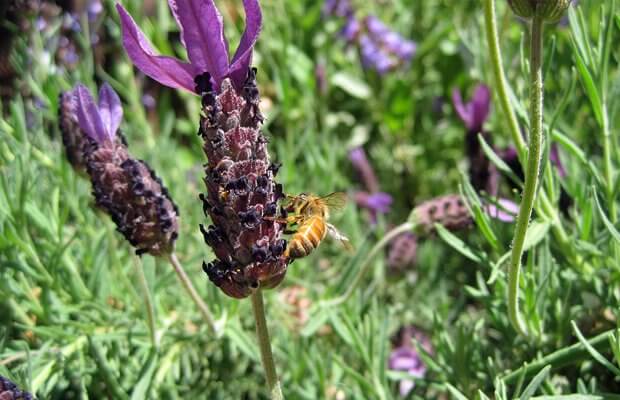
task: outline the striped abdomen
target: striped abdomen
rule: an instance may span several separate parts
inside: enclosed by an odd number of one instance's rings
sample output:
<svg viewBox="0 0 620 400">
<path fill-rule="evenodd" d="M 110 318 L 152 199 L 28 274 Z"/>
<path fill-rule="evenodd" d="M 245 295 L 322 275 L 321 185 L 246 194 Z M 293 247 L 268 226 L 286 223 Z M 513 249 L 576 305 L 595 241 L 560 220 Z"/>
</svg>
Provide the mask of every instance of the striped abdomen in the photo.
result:
<svg viewBox="0 0 620 400">
<path fill-rule="evenodd" d="M 301 258 L 310 254 L 320 243 L 325 237 L 327 232 L 325 222 L 323 218 L 318 216 L 314 216 L 306 219 L 300 226 L 289 242 L 286 252 L 286 256 L 292 258 Z"/>
</svg>

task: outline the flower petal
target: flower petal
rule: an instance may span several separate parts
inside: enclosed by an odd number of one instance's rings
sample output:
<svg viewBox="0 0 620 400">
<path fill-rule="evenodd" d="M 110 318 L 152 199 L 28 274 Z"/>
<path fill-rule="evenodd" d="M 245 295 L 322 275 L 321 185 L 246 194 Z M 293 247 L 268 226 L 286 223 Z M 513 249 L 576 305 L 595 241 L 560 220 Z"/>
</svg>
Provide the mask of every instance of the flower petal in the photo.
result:
<svg viewBox="0 0 620 400">
<path fill-rule="evenodd" d="M 474 94 L 471 101 L 472 119 L 472 129 L 474 129 L 478 132 L 482 132 L 483 125 L 489 115 L 491 95 L 490 90 L 486 85 L 478 85 L 475 90 Z"/>
<path fill-rule="evenodd" d="M 98 143 L 103 143 L 108 137 L 108 135 L 101 118 L 99 110 L 87 87 L 81 84 L 78 84 L 74 92 L 76 103 L 76 110 L 78 118 L 78 122 L 81 130 Z"/>
<path fill-rule="evenodd" d="M 101 118 L 110 140 L 113 140 L 122 120 L 123 112 L 122 106 L 118 95 L 108 83 L 104 82 L 99 91 L 99 110 Z"/>
<path fill-rule="evenodd" d="M 461 94 L 459 90 L 455 89 L 452 94 L 452 101 L 455 109 L 459 117 L 465 125 L 468 130 L 472 127 L 472 118 L 471 111 L 463 102 Z"/>
<path fill-rule="evenodd" d="M 189 91 L 195 94 L 194 76 L 197 74 L 195 68 L 191 65 L 170 57 L 156 55 L 153 49 L 143 34 L 139 29 L 133 19 L 121 5 L 117 3 L 116 7 L 119 14 L 122 28 L 123 44 L 128 55 L 136 67 L 149 77 L 168 87 L 184 89 Z"/>
<path fill-rule="evenodd" d="M 262 14 L 258 0 L 243 0 L 246 17 L 246 28 L 241 38 L 240 43 L 232 59 L 229 74 L 233 84 L 238 91 L 242 88 L 247 75 L 252 59 L 253 48 L 259 36 L 262 25 Z"/>
<path fill-rule="evenodd" d="M 185 44 L 190 61 L 198 73 L 209 72 L 213 78 L 217 87 L 228 73 L 229 59 L 223 29 L 223 20 L 221 15 L 212 0 L 189 0 L 177 1 L 171 0 L 169 3 L 181 29 L 181 36 Z"/>
<path fill-rule="evenodd" d="M 177 1 L 175 0 L 168 0 L 169 7 L 177 24 L 179 27 L 181 33 L 180 38 L 182 44 L 186 49 L 186 46 L 184 38 L 182 33 L 183 29 L 180 20 L 177 9 Z"/>
</svg>

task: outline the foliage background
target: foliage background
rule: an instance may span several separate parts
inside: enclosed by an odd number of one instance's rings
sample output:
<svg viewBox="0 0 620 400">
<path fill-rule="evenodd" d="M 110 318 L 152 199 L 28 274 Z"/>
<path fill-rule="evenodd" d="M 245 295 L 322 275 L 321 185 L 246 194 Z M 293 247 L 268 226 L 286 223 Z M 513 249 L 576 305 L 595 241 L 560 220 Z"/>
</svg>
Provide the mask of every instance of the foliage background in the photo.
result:
<svg viewBox="0 0 620 400">
<path fill-rule="evenodd" d="M 359 187 L 346 153 L 354 146 L 365 145 L 384 190 L 395 198 L 391 212 L 369 229 L 366 212 L 351 205 L 333 222 L 350 237 L 358 251 L 352 256 L 329 244 L 291 266 L 282 286 L 266 294 L 268 316 L 277 363 L 286 399 L 398 398 L 397 381 L 407 375 L 386 370 L 391 337 L 401 326 L 413 324 L 432 338 L 433 352 L 421 355 L 428 369 L 409 398 L 527 398 L 533 394 L 545 399 L 576 392 L 584 399 L 611 398 L 620 391 L 618 363 L 620 356 L 616 332 L 619 300 L 618 233 L 607 210 L 617 197 L 617 174 L 610 197 L 602 184 L 602 131 L 595 117 L 595 96 L 607 81 L 607 110 L 611 127 L 613 172 L 617 165 L 619 70 L 619 15 L 609 16 L 610 1 L 581 1 L 568 24 L 549 27 L 546 34 L 546 122 L 561 108 L 551 140 L 557 142 L 568 174 L 561 180 L 554 168 L 547 184 L 558 196 L 560 186 L 573 198 L 573 206 L 561 218 L 574 250 L 588 265 L 574 265 L 548 229 L 554 222 L 536 216 L 522 282 L 523 311 L 536 334 L 526 339 L 516 336 L 506 317 L 505 278 L 500 259 L 509 249 L 513 226 L 490 220 L 496 246 L 475 227 L 463 232 L 430 237 L 419 244 L 415 266 L 396 276 L 386 269 L 384 256 L 373 260 L 371 271 L 349 301 L 335 308 L 322 307 L 320 302 L 344 292 L 368 251 L 393 224 L 403 223 L 414 205 L 435 196 L 459 192 L 467 165 L 463 150 L 464 131 L 448 99 L 456 87 L 469 94 L 476 83 L 494 84 L 485 38 L 481 1 L 427 1 L 406 0 L 354 2 L 360 14 L 375 14 L 396 31 L 418 43 L 418 51 L 410 66 L 382 77 L 361 67 L 356 49 L 338 40 L 339 20 L 321 17 L 321 2 L 274 0 L 262 2 L 265 23 L 255 57 L 272 157 L 283 164 L 279 177 L 288 193 L 309 192 L 321 194 Z M 0 374 L 9 375 L 44 399 L 139 398 L 266 398 L 249 302 L 225 298 L 201 272 L 201 261 L 212 257 L 197 228 L 204 219 L 199 201 L 203 156 L 196 132 L 200 105 L 196 98 L 157 86 L 131 67 L 120 44 L 120 29 L 112 1 L 106 1 L 100 18 L 89 24 L 86 14 L 77 14 L 81 29 L 73 34 L 80 62 L 64 65 L 57 52 L 65 32 L 61 17 L 51 18 L 46 28 L 19 33 L 9 60 L 17 72 L 14 91 L 3 99 L 0 126 Z M 80 81 L 94 86 L 107 79 L 125 102 L 124 132 L 132 152 L 149 163 L 163 179 L 180 208 L 182 220 L 177 253 L 206 302 L 228 321 L 223 339 L 212 337 L 165 262 L 133 255 L 106 216 L 93 209 L 88 180 L 76 175 L 65 159 L 56 120 L 58 94 Z M 527 32 L 524 24 L 511 15 L 505 1 L 497 1 L 504 63 L 521 123 L 526 127 L 527 87 Z M 161 52 L 185 56 L 166 3 L 129 0 L 122 2 Z M 144 268 L 155 300 L 161 346 L 157 352 L 151 348 L 134 268 Z M 236 43 L 244 23 L 240 1 L 219 1 L 230 43 Z M 486 127 L 499 147 L 509 144 L 508 127 L 496 102 Z M 563 358 L 544 359 L 532 374 L 507 374 L 558 350 Z M 286 301 L 284 293 L 297 286 L 305 288 L 303 309 Z M 612 31 L 609 69 L 600 69 L 606 28 Z M 316 64 L 325 65 L 328 92 L 317 91 Z M 578 344 L 577 331 L 587 339 L 606 332 L 593 349 Z M 154 108 L 144 108 L 143 95 L 154 98 Z M 99 35 L 98 46 L 91 46 L 88 38 L 93 31 Z M 517 200 L 519 195 L 504 187 L 504 196 Z"/>
</svg>

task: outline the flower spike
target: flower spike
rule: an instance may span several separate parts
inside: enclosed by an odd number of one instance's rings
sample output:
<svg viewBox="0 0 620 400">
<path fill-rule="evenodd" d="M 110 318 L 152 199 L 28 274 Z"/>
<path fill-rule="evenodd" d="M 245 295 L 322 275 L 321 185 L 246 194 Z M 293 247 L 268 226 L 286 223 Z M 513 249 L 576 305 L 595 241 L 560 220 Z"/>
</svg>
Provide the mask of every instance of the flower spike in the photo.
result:
<svg viewBox="0 0 620 400">
<path fill-rule="evenodd" d="M 216 92 L 220 92 L 221 84 L 226 78 L 230 78 L 235 89 L 241 91 L 246 79 L 252 57 L 252 51 L 257 40 L 262 24 L 262 16 L 258 0 L 243 0 L 246 16 L 246 28 L 234 56 L 229 60 L 228 45 L 224 36 L 222 16 L 212 0 L 168 0 L 170 8 L 181 32 L 181 40 L 187 51 L 190 62 L 188 63 L 169 57 L 157 55 L 132 18 L 120 4 L 115 4 L 120 16 L 123 35 L 123 44 L 128 55 L 137 68 L 147 75 L 166 86 L 186 90 L 198 95 L 193 81 L 206 72 L 210 74 L 212 84 Z"/>
</svg>

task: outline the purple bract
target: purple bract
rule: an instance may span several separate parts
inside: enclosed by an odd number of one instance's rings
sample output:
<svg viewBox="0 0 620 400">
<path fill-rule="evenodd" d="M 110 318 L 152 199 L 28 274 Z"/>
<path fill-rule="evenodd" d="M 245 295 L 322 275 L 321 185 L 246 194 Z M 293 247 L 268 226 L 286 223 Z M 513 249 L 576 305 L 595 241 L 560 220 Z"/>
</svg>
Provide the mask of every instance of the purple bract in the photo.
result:
<svg viewBox="0 0 620 400">
<path fill-rule="evenodd" d="M 455 89 L 452 94 L 452 98 L 454 106 L 459 117 L 463 122 L 468 131 L 477 133 L 482 132 L 484 122 L 485 122 L 489 115 L 491 95 L 489 88 L 485 85 L 478 85 L 475 90 L 471 100 L 468 102 L 464 103 L 459 89 Z"/>
<path fill-rule="evenodd" d="M 182 42 L 188 53 L 189 63 L 173 58 L 156 54 L 144 35 L 133 19 L 120 4 L 116 5 L 120 18 L 122 28 L 123 44 L 133 63 L 144 73 L 165 86 L 183 89 L 196 94 L 194 79 L 206 72 L 210 74 L 213 88 L 218 92 L 224 79 L 229 78 L 236 90 L 242 90 L 252 58 L 253 48 L 259 35 L 262 23 L 262 16 L 258 0 L 243 0 L 246 16 L 246 27 L 233 58 L 229 58 L 228 45 L 223 33 L 223 18 L 212 0 L 187 0 L 181 1 L 169 0 L 168 3 L 180 29 Z"/>
</svg>

